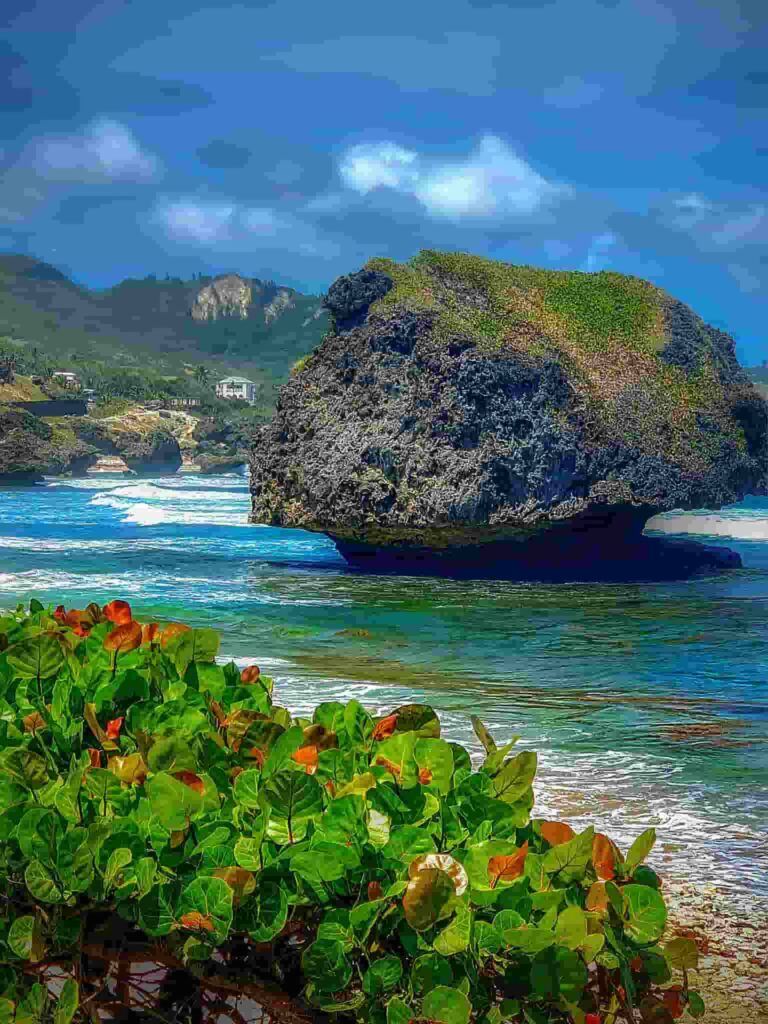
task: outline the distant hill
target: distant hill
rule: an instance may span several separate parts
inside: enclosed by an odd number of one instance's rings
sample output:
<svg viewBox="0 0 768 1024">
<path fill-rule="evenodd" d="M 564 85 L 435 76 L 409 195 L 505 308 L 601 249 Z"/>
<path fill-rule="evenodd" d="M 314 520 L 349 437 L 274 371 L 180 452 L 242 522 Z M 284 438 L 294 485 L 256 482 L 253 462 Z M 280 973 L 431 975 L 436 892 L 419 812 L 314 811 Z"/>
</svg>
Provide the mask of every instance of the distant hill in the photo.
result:
<svg viewBox="0 0 768 1024">
<path fill-rule="evenodd" d="M 158 372 L 179 373 L 184 366 L 203 364 L 220 373 L 236 371 L 277 384 L 286 379 L 292 363 L 318 345 L 328 322 L 319 296 L 306 295 L 271 282 L 234 274 L 185 280 L 174 278 L 127 279 L 104 291 L 92 291 L 77 284 L 52 265 L 22 255 L 0 254 L 0 337 L 12 338 L 19 349 L 34 348 L 66 366 L 93 359 L 133 370 L 149 364 Z"/>
<path fill-rule="evenodd" d="M 768 401 L 768 363 L 763 363 L 761 366 L 749 368 L 748 372 L 753 380 L 756 384 L 758 389 Z"/>
</svg>

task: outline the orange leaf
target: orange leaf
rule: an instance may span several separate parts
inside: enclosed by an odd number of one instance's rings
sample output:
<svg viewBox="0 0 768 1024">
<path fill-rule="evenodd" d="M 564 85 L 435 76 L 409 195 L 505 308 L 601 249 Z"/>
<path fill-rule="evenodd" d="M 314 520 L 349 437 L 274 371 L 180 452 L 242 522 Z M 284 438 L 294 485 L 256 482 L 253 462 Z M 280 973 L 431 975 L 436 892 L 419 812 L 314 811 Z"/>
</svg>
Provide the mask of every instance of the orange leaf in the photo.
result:
<svg viewBox="0 0 768 1024">
<path fill-rule="evenodd" d="M 66 611 L 64 605 L 60 605 L 55 608 L 54 614 L 54 618 L 60 622 L 65 622 L 66 618 Z"/>
<path fill-rule="evenodd" d="M 603 880 L 612 880 L 615 876 L 615 867 L 616 861 L 613 843 L 604 835 L 599 833 L 594 836 L 592 847 L 592 853 L 591 858 L 598 877 Z"/>
<path fill-rule="evenodd" d="M 390 760 L 384 757 L 380 756 L 376 758 L 375 764 L 384 768 L 397 778 L 401 775 L 401 768 Z"/>
<path fill-rule="evenodd" d="M 99 768 L 101 765 L 101 751 L 97 749 L 92 748 L 88 748 L 87 752 L 89 755 L 90 763 L 90 767 L 95 768 Z"/>
<path fill-rule="evenodd" d="M 34 733 L 48 728 L 47 724 L 41 713 L 36 711 L 29 714 L 23 718 L 24 730 L 26 732 Z"/>
<path fill-rule="evenodd" d="M 573 838 L 576 833 L 568 824 L 554 821 L 541 821 L 540 830 L 542 836 L 550 845 L 554 846 L 562 844 Z"/>
<path fill-rule="evenodd" d="M 104 638 L 103 645 L 106 650 L 121 653 L 129 652 L 139 647 L 142 642 L 142 628 L 139 623 L 132 621 L 130 623 L 118 626 Z"/>
<path fill-rule="evenodd" d="M 241 766 L 236 766 L 231 769 L 230 774 L 230 779 L 234 782 L 238 775 L 242 773 L 245 769 Z"/>
<path fill-rule="evenodd" d="M 431 770 L 427 768 L 423 768 L 419 771 L 418 780 L 421 785 L 428 785 L 431 783 L 433 775 Z"/>
<path fill-rule="evenodd" d="M 607 911 L 609 904 L 609 900 L 606 889 L 605 883 L 599 881 L 592 884 L 587 894 L 585 906 L 588 911 Z"/>
<path fill-rule="evenodd" d="M 169 641 L 185 632 L 190 631 L 190 627 L 186 625 L 178 623 L 171 623 L 166 625 L 160 633 L 160 641 L 163 646 L 167 645 Z"/>
<path fill-rule="evenodd" d="M 234 894 L 234 901 L 236 905 L 242 898 L 251 894 L 255 889 L 255 878 L 251 871 L 241 867 L 231 866 L 225 866 L 214 869 L 213 876 L 223 879 L 233 890 Z"/>
<path fill-rule="evenodd" d="M 397 715 L 392 714 L 382 719 L 375 725 L 373 732 L 373 739 L 379 741 L 388 738 L 395 732 L 397 724 Z"/>
<path fill-rule="evenodd" d="M 680 986 L 674 986 L 662 993 L 663 1002 L 671 1017 L 675 1019 L 682 1017 L 684 1012 L 684 1008 L 682 1000 L 682 991 Z"/>
<path fill-rule="evenodd" d="M 110 621 L 119 626 L 128 625 L 132 620 L 132 614 L 130 606 L 127 602 L 120 600 L 113 600 L 103 607 L 103 615 Z"/>
<path fill-rule="evenodd" d="M 317 771 L 318 763 L 318 751 L 316 746 L 310 745 L 299 749 L 295 751 L 291 758 L 295 763 L 305 766 L 306 774 L 313 774 Z"/>
<path fill-rule="evenodd" d="M 110 739 L 115 740 L 119 738 L 121 728 L 124 721 L 124 717 L 121 717 L 107 722 L 106 733 L 107 738 Z"/>
<path fill-rule="evenodd" d="M 490 858 L 488 864 L 488 877 L 491 888 L 495 888 L 499 882 L 512 882 L 523 874 L 528 850 L 528 840 L 513 855 L 498 855 Z"/>
<path fill-rule="evenodd" d="M 180 922 L 184 928 L 192 930 L 199 930 L 214 931 L 214 926 L 209 917 L 207 917 L 196 911 L 192 911 L 185 914 L 181 917 Z"/>
<path fill-rule="evenodd" d="M 329 780 L 325 784 L 325 788 L 332 798 L 334 798 L 336 793 L 335 786 L 333 782 Z"/>
<path fill-rule="evenodd" d="M 259 747 L 253 747 L 247 752 L 247 756 L 256 760 L 259 769 L 263 768 L 266 758 L 264 753 Z M 238 751 L 241 740 L 237 740 L 237 747 L 233 746 L 233 750 Z"/>
<path fill-rule="evenodd" d="M 383 890 L 379 881 L 372 881 L 368 883 L 367 892 L 368 900 L 372 901 L 383 898 Z"/>
<path fill-rule="evenodd" d="M 190 771 L 182 770 L 171 773 L 175 779 L 202 795 L 204 794 L 205 788 L 203 780 L 198 775 Z"/>
<path fill-rule="evenodd" d="M 159 625 L 156 623 L 152 623 L 142 626 L 142 644 L 153 643 L 156 639 L 159 632 Z"/>
<path fill-rule="evenodd" d="M 175 849 L 182 845 L 186 838 L 187 834 L 186 830 L 174 830 L 170 832 L 169 842 L 169 846 L 171 849 Z"/>
<path fill-rule="evenodd" d="M 245 667 L 241 672 L 240 677 L 242 684 L 252 684 L 257 682 L 260 676 L 260 671 L 259 667 L 255 665 Z"/>
<path fill-rule="evenodd" d="M 136 752 L 126 756 L 114 756 L 109 758 L 107 762 L 107 768 L 123 782 L 132 785 L 142 785 L 146 779 L 148 770 L 141 753 Z"/>
</svg>

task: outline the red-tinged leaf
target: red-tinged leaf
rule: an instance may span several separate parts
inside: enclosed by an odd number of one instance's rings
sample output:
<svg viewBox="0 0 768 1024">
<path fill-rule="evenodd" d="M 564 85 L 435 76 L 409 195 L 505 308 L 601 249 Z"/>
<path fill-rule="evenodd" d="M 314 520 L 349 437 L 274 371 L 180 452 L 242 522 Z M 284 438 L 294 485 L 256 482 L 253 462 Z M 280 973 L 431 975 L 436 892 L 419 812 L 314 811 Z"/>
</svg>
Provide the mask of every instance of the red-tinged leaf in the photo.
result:
<svg viewBox="0 0 768 1024">
<path fill-rule="evenodd" d="M 136 752 L 126 756 L 114 756 L 108 759 L 107 768 L 123 782 L 130 785 L 142 785 L 147 778 L 148 768 L 140 752 Z"/>
<path fill-rule="evenodd" d="M 170 832 L 169 841 L 169 847 L 172 849 L 177 849 L 178 847 L 183 845 L 187 836 L 187 830 L 174 830 Z"/>
<path fill-rule="evenodd" d="M 325 788 L 332 798 L 334 798 L 336 794 L 336 790 L 335 786 L 333 782 L 329 780 L 325 784 Z"/>
<path fill-rule="evenodd" d="M 74 634 L 81 638 L 87 638 L 90 633 L 90 628 L 82 625 L 76 625 L 73 630 Z"/>
<path fill-rule="evenodd" d="M 682 1017 L 684 1012 L 684 1008 L 682 996 L 682 990 L 680 986 L 673 986 L 669 989 L 665 990 L 662 994 L 663 1001 L 666 1008 L 670 1015 L 675 1019 Z"/>
<path fill-rule="evenodd" d="M 62 604 L 56 607 L 54 614 L 54 618 L 58 621 L 62 623 L 66 621 L 66 609 Z"/>
<path fill-rule="evenodd" d="M 142 628 L 139 623 L 132 621 L 130 623 L 118 626 L 104 638 L 103 645 L 106 650 L 118 653 L 127 653 L 140 647 L 142 642 Z"/>
<path fill-rule="evenodd" d="M 143 626 L 142 629 L 142 644 L 154 643 L 157 639 L 159 634 L 159 625 L 156 623 L 151 623 Z"/>
<path fill-rule="evenodd" d="M 591 857 L 598 878 L 605 881 L 612 880 L 615 876 L 616 857 L 613 843 L 604 835 L 599 833 L 594 836 Z"/>
<path fill-rule="evenodd" d="M 119 738 L 122 725 L 124 721 L 124 717 L 121 717 L 107 722 L 106 733 L 107 738 L 110 739 L 115 740 Z"/>
<path fill-rule="evenodd" d="M 310 745 L 295 751 L 291 758 L 297 764 L 304 766 L 307 774 L 314 774 L 317 770 L 319 761 L 317 747 Z"/>
<path fill-rule="evenodd" d="M 376 758 L 375 764 L 384 768 L 398 779 L 401 774 L 401 767 L 385 757 L 380 756 Z"/>
<path fill-rule="evenodd" d="M 210 709 L 217 720 L 220 727 L 225 727 L 227 723 L 227 717 L 219 703 L 214 700 L 210 700 Z"/>
<path fill-rule="evenodd" d="M 181 917 L 180 922 L 183 927 L 190 930 L 197 930 L 214 931 L 214 925 L 210 918 L 197 911 L 193 911 L 185 914 Z"/>
<path fill-rule="evenodd" d="M 379 881 L 372 881 L 368 883 L 367 891 L 368 901 L 372 901 L 380 899 L 383 897 L 383 890 Z"/>
<path fill-rule="evenodd" d="M 120 600 L 113 600 L 103 607 L 103 613 L 106 619 L 119 626 L 127 625 L 132 622 L 132 612 L 130 606 L 127 602 Z"/>
<path fill-rule="evenodd" d="M 101 751 L 93 748 L 88 748 L 87 751 L 90 761 L 90 767 L 95 768 L 101 768 Z"/>
<path fill-rule="evenodd" d="M 512 882 L 523 874 L 525 867 L 525 861 L 528 851 L 528 840 L 513 855 L 498 855 L 490 858 L 488 864 L 488 877 L 491 888 L 495 888 L 499 882 Z"/>
<path fill-rule="evenodd" d="M 599 1013 L 586 1013 L 584 1020 L 584 1024 L 601 1024 L 602 1019 Z"/>
<path fill-rule="evenodd" d="M 575 832 L 568 824 L 555 821 L 541 821 L 540 830 L 542 836 L 550 845 L 555 846 L 560 845 L 568 841 L 574 837 Z"/>
<path fill-rule="evenodd" d="M 596 912 L 599 911 L 604 912 L 608 910 L 609 902 L 605 883 L 599 881 L 592 884 L 587 894 L 585 906 L 588 911 Z"/>
<path fill-rule="evenodd" d="M 418 782 L 422 785 L 429 785 L 432 781 L 433 776 L 432 771 L 428 768 L 424 767 L 419 771 L 418 778 Z"/>
<path fill-rule="evenodd" d="M 259 748 L 254 746 L 247 752 L 247 756 L 255 760 L 258 768 L 263 768 L 266 760 L 266 754 Z M 236 741 L 237 746 L 233 745 L 232 749 L 236 751 L 239 747 L 241 740 Z"/>
<path fill-rule="evenodd" d="M 242 773 L 245 769 L 241 766 L 236 766 L 231 769 L 230 773 L 230 777 L 233 782 L 235 781 L 238 775 Z"/>
<path fill-rule="evenodd" d="M 236 905 L 244 898 L 249 895 L 255 890 L 256 884 L 255 878 L 251 871 L 241 867 L 231 866 L 214 868 L 213 877 L 222 878 L 233 891 L 234 895 L 234 901 Z"/>
<path fill-rule="evenodd" d="M 40 712 L 35 711 L 27 715 L 23 719 L 24 731 L 33 734 L 37 732 L 42 731 L 49 727 Z"/>
<path fill-rule="evenodd" d="M 388 738 L 395 732 L 397 725 L 397 715 L 389 715 L 378 722 L 375 726 L 373 732 L 373 739 L 379 741 Z"/>
<path fill-rule="evenodd" d="M 638 972 L 642 971 L 643 967 L 643 962 L 641 957 L 637 956 L 631 960 L 629 965 L 632 971 Z"/>
<path fill-rule="evenodd" d="M 198 775 L 190 771 L 182 770 L 171 773 L 175 779 L 202 795 L 204 794 L 205 788 L 203 780 Z"/>
<path fill-rule="evenodd" d="M 245 667 L 241 672 L 240 677 L 242 683 L 247 685 L 256 683 L 260 676 L 260 668 L 255 665 Z"/>
<path fill-rule="evenodd" d="M 190 631 L 191 627 L 178 623 L 170 623 L 163 628 L 159 635 L 161 644 L 165 646 L 175 637 L 180 635 L 185 632 Z"/>
</svg>

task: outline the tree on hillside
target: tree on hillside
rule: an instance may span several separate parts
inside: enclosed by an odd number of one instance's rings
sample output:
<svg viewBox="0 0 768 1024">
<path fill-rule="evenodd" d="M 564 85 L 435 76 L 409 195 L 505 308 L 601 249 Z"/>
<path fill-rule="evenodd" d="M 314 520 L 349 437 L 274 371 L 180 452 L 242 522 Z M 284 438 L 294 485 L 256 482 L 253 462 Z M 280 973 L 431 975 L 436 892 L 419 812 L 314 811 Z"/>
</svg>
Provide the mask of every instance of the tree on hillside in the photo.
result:
<svg viewBox="0 0 768 1024">
<path fill-rule="evenodd" d="M 194 379 L 202 386 L 206 386 L 210 380 L 210 372 L 208 368 L 201 364 L 196 367 L 193 373 Z"/>
</svg>

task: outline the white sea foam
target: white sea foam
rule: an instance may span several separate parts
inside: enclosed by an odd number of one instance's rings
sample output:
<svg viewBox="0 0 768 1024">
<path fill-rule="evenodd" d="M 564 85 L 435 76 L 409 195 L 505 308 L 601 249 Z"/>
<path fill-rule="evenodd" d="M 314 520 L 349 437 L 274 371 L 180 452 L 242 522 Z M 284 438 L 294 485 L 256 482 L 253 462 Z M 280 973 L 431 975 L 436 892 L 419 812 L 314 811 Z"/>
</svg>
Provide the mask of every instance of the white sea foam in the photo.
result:
<svg viewBox="0 0 768 1024">
<path fill-rule="evenodd" d="M 731 512 L 705 513 L 669 513 L 654 517 L 646 525 L 646 531 L 680 535 L 692 535 L 731 538 L 741 540 L 768 541 L 768 519 L 763 510 L 738 509 Z"/>
</svg>

